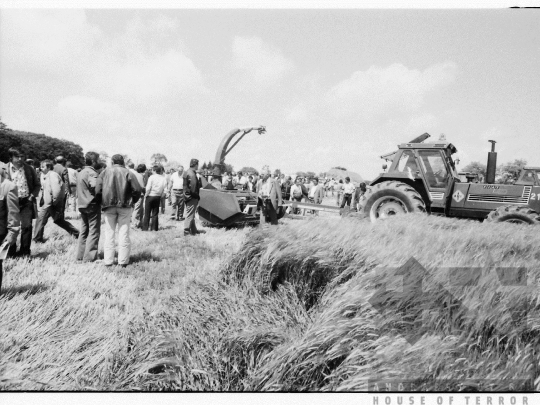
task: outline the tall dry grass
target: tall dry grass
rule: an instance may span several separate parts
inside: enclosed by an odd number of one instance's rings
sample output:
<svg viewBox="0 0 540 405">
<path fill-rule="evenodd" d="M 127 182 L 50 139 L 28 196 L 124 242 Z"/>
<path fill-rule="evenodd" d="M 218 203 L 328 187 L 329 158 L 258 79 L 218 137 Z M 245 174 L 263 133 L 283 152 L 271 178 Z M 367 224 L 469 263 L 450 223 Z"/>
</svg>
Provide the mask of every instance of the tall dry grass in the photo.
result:
<svg viewBox="0 0 540 405">
<path fill-rule="evenodd" d="M 507 389 L 506 382 L 517 377 L 534 381 L 535 391 L 540 389 L 538 354 L 540 317 L 537 229 L 426 217 L 409 216 L 375 224 L 356 219 L 326 216 L 305 221 L 286 221 L 278 227 L 233 230 L 207 229 L 207 233 L 193 238 L 173 239 L 181 233 L 181 223 L 163 221 L 161 232 L 133 232 L 133 264 L 126 269 L 74 263 L 75 242 L 51 224 L 46 229 L 47 244 L 35 246 L 33 260 L 7 260 L 5 286 L 0 297 L 0 389 L 42 390 L 364 390 L 369 379 L 412 379 L 424 383 L 426 389 L 439 389 L 443 383 L 455 390 L 475 389 L 474 379 L 491 379 L 495 390 Z M 413 256 L 426 270 L 421 293 L 398 294 L 402 282 L 393 269 L 407 262 Z M 494 266 L 527 267 L 527 286 L 504 287 L 494 272 Z M 368 300 L 378 291 L 388 311 L 383 315 Z M 412 270 L 405 280 L 405 289 L 419 279 Z M 448 270 L 459 267 L 480 267 L 470 271 Z M 405 340 L 413 334 L 418 340 L 412 345 Z M 527 311 L 527 325 L 522 322 Z"/>
</svg>

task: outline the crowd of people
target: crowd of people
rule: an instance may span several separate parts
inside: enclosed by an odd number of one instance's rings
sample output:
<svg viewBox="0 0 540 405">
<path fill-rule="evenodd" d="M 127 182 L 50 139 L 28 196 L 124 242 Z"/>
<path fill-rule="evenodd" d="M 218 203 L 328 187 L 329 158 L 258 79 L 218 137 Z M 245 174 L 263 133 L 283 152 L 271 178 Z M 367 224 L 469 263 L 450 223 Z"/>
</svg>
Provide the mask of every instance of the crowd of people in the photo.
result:
<svg viewBox="0 0 540 405">
<path fill-rule="evenodd" d="M 344 181 L 327 178 L 276 175 L 272 176 L 269 170 L 258 173 L 201 173 L 197 159 L 191 159 L 188 170 L 181 166 L 165 170 L 161 164 L 154 164 L 149 170 L 143 163 L 136 166 L 132 163 L 125 164 L 123 154 L 112 155 L 110 167 L 102 162 L 97 152 L 86 152 L 84 168 L 77 170 L 61 155 L 54 160 L 42 160 L 36 168 L 33 159 L 26 160 L 23 154 L 14 147 L 8 150 L 9 162 L 0 164 L 0 252 L 7 249 L 7 255 L 13 257 L 30 256 L 32 243 L 44 243 L 44 230 L 49 220 L 78 240 L 76 260 L 84 262 L 98 261 L 98 246 L 101 235 L 102 215 L 104 220 L 104 250 L 102 262 L 106 266 L 113 266 L 115 257 L 115 239 L 118 234 L 118 265 L 125 267 L 129 264 L 131 247 L 130 227 L 144 231 L 158 231 L 160 214 L 164 214 L 167 203 L 172 207 L 171 220 L 183 221 L 184 237 L 205 232 L 197 229 L 195 219 L 203 183 L 222 190 L 245 190 L 257 194 L 261 213 L 261 221 L 277 224 L 277 212 L 284 200 L 322 204 L 324 197 L 336 196 L 336 204 L 342 208 L 346 206 L 359 209 L 366 187 L 363 182 L 356 188 L 347 176 Z M 81 224 L 79 230 L 65 219 L 65 212 L 70 210 L 80 213 Z M 301 210 L 297 208 L 292 213 L 298 214 Z"/>
</svg>

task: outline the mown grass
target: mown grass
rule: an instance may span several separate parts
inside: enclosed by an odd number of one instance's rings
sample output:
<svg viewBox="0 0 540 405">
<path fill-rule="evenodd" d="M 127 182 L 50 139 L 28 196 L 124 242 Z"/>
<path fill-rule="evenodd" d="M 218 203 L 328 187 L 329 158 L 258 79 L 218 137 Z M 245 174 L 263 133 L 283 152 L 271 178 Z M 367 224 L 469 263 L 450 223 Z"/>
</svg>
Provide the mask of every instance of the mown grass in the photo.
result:
<svg viewBox="0 0 540 405">
<path fill-rule="evenodd" d="M 540 389 L 540 326 L 539 271 L 540 257 L 535 228 L 480 223 L 419 216 L 409 216 L 372 224 L 364 220 L 328 216 L 301 221 L 286 220 L 278 227 L 232 230 L 208 229 L 206 234 L 179 240 L 181 224 L 164 220 L 161 232 L 133 232 L 132 266 L 108 269 L 98 264 L 74 264 L 75 242 L 51 224 L 47 229 L 48 243 L 35 247 L 33 260 L 6 261 L 7 274 L 0 301 L 0 388 L 16 390 L 334 390 L 365 390 L 367 379 L 415 380 L 424 383 L 426 389 L 439 389 L 444 382 L 454 390 L 475 389 L 474 379 L 489 379 L 494 390 L 506 390 L 508 380 L 520 378 L 532 381 L 534 390 Z M 527 286 L 502 287 L 494 267 L 526 267 Z M 399 295 L 419 280 L 419 273 L 411 270 L 402 282 L 394 270 L 413 257 L 427 270 L 421 289 Z M 384 315 L 368 301 L 378 292 L 387 310 Z M 478 270 L 449 269 L 478 266 Z M 519 381 L 515 389 L 526 387 Z M 414 334 L 414 345 L 407 341 Z"/>
</svg>

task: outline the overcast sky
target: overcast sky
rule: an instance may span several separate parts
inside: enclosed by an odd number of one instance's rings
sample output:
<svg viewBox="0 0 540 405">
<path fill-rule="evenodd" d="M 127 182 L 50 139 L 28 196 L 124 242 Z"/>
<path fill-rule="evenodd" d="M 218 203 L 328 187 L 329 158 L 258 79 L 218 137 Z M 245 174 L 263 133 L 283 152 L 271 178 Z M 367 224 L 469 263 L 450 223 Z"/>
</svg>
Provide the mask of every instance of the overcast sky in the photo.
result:
<svg viewBox="0 0 540 405">
<path fill-rule="evenodd" d="M 207 161 L 212 159 L 223 136 L 233 128 L 266 125 L 266 135 L 248 134 L 226 160 L 235 166 L 272 167 L 291 173 L 300 170 L 324 171 L 339 164 L 369 179 L 381 171 L 380 155 L 395 149 L 396 145 L 429 131 L 435 141 L 442 132 L 457 146 L 462 167 L 472 160 L 485 161 L 490 139 L 497 139 L 500 163 L 520 157 L 540 166 L 540 10 L 6 10 L 0 10 L 0 117 L 13 129 L 41 133 L 78 142 L 85 150 L 106 150 L 109 154 L 126 153 L 139 160 L 158 152 L 187 165 L 191 156 Z"/>
</svg>

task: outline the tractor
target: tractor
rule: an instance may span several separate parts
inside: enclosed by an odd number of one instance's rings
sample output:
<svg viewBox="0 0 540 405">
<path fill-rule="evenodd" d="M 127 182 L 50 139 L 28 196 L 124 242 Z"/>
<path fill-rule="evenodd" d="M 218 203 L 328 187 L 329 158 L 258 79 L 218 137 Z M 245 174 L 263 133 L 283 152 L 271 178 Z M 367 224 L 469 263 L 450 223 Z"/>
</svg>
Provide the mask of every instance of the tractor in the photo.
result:
<svg viewBox="0 0 540 405">
<path fill-rule="evenodd" d="M 391 162 L 388 170 L 374 179 L 367 193 L 363 212 L 372 222 L 395 215 L 418 212 L 444 216 L 484 220 L 488 222 L 506 222 L 532 224 L 540 224 L 540 168 L 527 167 L 522 170 L 517 181 L 513 184 L 495 184 L 497 154 L 495 150 L 495 141 L 491 141 L 491 150 L 488 154 L 487 171 L 484 183 L 462 181 L 457 172 L 452 156 L 458 151 L 453 144 L 442 141 L 434 143 L 423 143 L 430 135 L 426 133 L 409 142 L 399 145 L 396 151 L 380 157 Z"/>
</svg>

